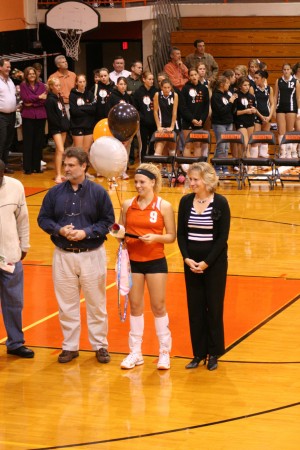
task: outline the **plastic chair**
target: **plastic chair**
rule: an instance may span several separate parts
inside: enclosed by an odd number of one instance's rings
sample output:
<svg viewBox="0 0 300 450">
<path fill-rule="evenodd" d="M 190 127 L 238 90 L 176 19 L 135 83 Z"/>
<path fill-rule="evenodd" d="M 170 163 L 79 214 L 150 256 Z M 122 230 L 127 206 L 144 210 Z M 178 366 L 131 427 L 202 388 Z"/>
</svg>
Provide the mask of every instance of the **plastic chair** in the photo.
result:
<svg viewBox="0 0 300 450">
<path fill-rule="evenodd" d="M 280 158 L 280 145 L 274 159 L 275 173 L 274 186 L 277 180 L 279 180 L 283 188 L 284 184 L 283 181 L 288 182 L 294 181 L 296 180 L 300 181 L 300 170 L 294 169 L 300 167 L 300 160 L 299 156 L 290 158 Z M 300 131 L 292 131 L 284 134 L 282 138 L 281 145 L 298 144 L 300 144 Z M 281 167 L 289 171 L 287 172 L 282 170 Z"/>
<path fill-rule="evenodd" d="M 164 164 L 171 165 L 171 172 L 169 171 L 167 172 L 167 176 L 169 183 L 170 188 L 175 180 L 174 165 L 175 155 L 149 155 L 148 153 L 144 156 L 143 161 L 146 162 L 150 162 L 156 164 Z M 161 132 L 155 131 L 152 136 L 150 142 L 177 142 L 177 136 L 176 132 L 172 131 L 165 131 Z M 149 145 L 147 151 L 149 151 Z M 175 152 L 176 154 L 176 149 Z"/>
<path fill-rule="evenodd" d="M 247 157 L 246 153 L 241 159 L 241 163 L 242 169 L 241 168 L 242 178 L 243 183 L 246 179 L 251 187 L 251 181 L 258 180 L 262 180 L 267 179 L 270 185 L 270 188 L 273 189 L 274 185 L 274 178 L 275 174 L 274 169 L 274 160 L 269 157 Z M 269 131 L 258 131 L 252 133 L 250 137 L 248 142 L 249 146 L 255 144 L 261 144 L 276 145 L 275 137 L 273 132 Z M 249 166 L 260 167 L 267 167 L 270 169 L 270 173 L 249 173 Z"/>
<path fill-rule="evenodd" d="M 239 191 L 242 187 L 241 164 L 241 157 L 233 157 L 229 156 L 225 157 L 214 157 L 210 161 L 214 166 L 217 172 L 217 168 L 221 166 L 229 166 L 233 168 L 237 166 L 238 170 L 236 173 L 234 171 L 229 173 L 219 173 L 219 181 L 226 180 L 235 180 L 237 183 Z M 241 144 L 244 148 L 244 137 L 240 131 L 227 131 L 221 133 L 221 138 L 219 143 L 232 143 Z"/>
</svg>

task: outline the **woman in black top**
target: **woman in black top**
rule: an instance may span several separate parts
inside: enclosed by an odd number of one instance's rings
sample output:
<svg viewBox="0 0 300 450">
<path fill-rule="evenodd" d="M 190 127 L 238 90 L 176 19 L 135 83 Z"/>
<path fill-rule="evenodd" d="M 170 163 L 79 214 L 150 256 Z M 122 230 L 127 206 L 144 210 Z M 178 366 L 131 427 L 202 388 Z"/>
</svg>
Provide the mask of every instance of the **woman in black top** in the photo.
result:
<svg viewBox="0 0 300 450">
<path fill-rule="evenodd" d="M 217 358 L 225 353 L 224 339 L 223 310 L 227 273 L 227 243 L 230 225 L 230 210 L 226 198 L 215 192 L 218 182 L 218 178 L 212 166 L 207 163 L 196 163 L 191 165 L 188 174 L 193 193 L 182 197 L 179 206 L 177 240 L 184 262 L 184 269 L 187 297 L 191 338 L 194 358 L 185 368 L 189 369 L 196 368 L 202 360 L 208 359 L 208 369 L 213 370 L 217 368 Z"/>
<path fill-rule="evenodd" d="M 231 131 L 233 128 L 233 104 L 237 96 L 236 92 L 229 97 L 228 92 L 230 85 L 229 79 L 221 75 L 216 81 L 213 87 L 213 92 L 211 100 L 212 118 L 212 127 L 216 137 L 216 142 L 215 157 L 228 157 L 229 143 L 220 143 L 222 131 Z M 226 174 L 228 170 L 226 166 L 221 169 L 221 166 L 218 170 L 223 170 Z"/>
<path fill-rule="evenodd" d="M 120 103 L 125 103 L 132 104 L 132 101 L 130 96 L 127 92 L 127 82 L 126 78 L 122 76 L 118 78 L 117 83 L 115 87 L 112 91 L 108 101 L 108 104 L 109 110 L 114 106 Z"/>
<path fill-rule="evenodd" d="M 269 131 L 271 124 L 270 124 L 274 111 L 274 98 L 273 91 L 272 87 L 267 84 L 268 72 L 265 70 L 257 70 L 254 76 L 255 86 L 254 92 L 256 100 L 257 113 L 255 118 L 254 131 Z M 268 144 L 258 144 L 250 147 L 250 153 L 251 157 L 256 157 L 260 156 L 265 158 L 269 158 L 268 148 Z"/>
<path fill-rule="evenodd" d="M 276 118 L 278 130 L 278 140 L 280 145 L 283 136 L 286 132 L 293 131 L 295 127 L 296 120 L 300 115 L 300 84 L 292 73 L 292 69 L 290 64 L 284 64 L 282 68 L 283 76 L 276 80 L 274 91 L 274 101 L 276 105 Z M 281 152 L 280 157 L 284 158 L 291 157 L 291 148 L 288 144 L 281 145 Z"/>
<path fill-rule="evenodd" d="M 143 85 L 138 88 L 135 92 L 133 96 L 133 103 L 139 113 L 140 117 L 140 132 L 142 145 L 141 154 L 141 160 L 143 163 L 143 158 L 147 153 L 147 149 L 152 135 L 156 130 L 156 125 L 153 112 L 153 99 L 155 94 L 157 90 L 154 86 L 154 78 L 153 74 L 149 71 L 144 71 L 142 77 Z M 152 148 L 149 148 L 148 154 L 154 154 L 154 147 L 152 144 Z"/>
<path fill-rule="evenodd" d="M 189 76 L 189 81 L 182 87 L 181 96 L 183 100 L 183 109 L 182 113 L 183 117 L 182 125 L 185 141 L 187 136 L 191 130 L 202 129 L 208 116 L 209 108 L 209 94 L 207 86 L 200 83 L 198 71 L 194 68 L 190 68 L 188 72 Z M 198 141 L 192 144 L 186 144 L 184 150 L 184 156 L 192 156 L 191 152 L 193 149 L 193 156 L 207 156 L 208 150 L 208 144 L 201 145 Z"/>
<path fill-rule="evenodd" d="M 60 94 L 61 88 L 60 82 L 58 78 L 53 77 L 48 80 L 48 86 L 49 92 L 45 104 L 47 114 L 49 133 L 52 136 L 55 143 L 55 156 L 54 160 L 55 168 L 55 183 L 59 184 L 65 180 L 61 172 L 62 170 L 62 159 L 64 151 L 64 145 L 67 133 L 70 127 L 70 123 L 66 111 L 63 99 Z"/>
<path fill-rule="evenodd" d="M 76 77 L 75 83 L 76 87 L 71 90 L 69 99 L 70 105 L 70 114 L 71 134 L 72 132 L 74 146 L 83 148 L 84 152 L 88 152 L 93 141 L 93 129 L 96 121 L 95 117 L 96 105 L 93 94 L 89 91 L 86 88 L 87 83 L 85 75 L 81 74 Z"/>
<path fill-rule="evenodd" d="M 256 104 L 255 97 L 249 92 L 250 88 L 250 80 L 246 77 L 244 77 L 239 80 L 238 85 L 237 98 L 235 102 L 235 110 L 234 119 L 236 130 L 238 130 L 243 134 L 244 140 L 244 146 L 245 150 L 247 150 L 249 138 L 254 130 L 254 123 L 256 112 Z"/>
<path fill-rule="evenodd" d="M 109 70 L 106 68 L 100 68 L 99 71 L 99 80 L 97 84 L 91 90 L 96 100 L 96 122 L 97 122 L 105 118 L 107 118 L 109 110 L 109 99 L 112 92 L 114 90 L 115 84 L 109 77 Z"/>
</svg>

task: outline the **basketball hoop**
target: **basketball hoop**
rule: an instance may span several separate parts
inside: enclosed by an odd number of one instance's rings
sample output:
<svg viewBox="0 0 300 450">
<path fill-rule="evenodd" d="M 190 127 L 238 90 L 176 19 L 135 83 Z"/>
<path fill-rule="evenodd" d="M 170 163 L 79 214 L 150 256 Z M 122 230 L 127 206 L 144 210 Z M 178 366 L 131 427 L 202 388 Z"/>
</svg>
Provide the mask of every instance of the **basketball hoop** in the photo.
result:
<svg viewBox="0 0 300 450">
<path fill-rule="evenodd" d="M 79 45 L 83 30 L 73 29 L 56 29 L 55 32 L 62 42 L 63 47 L 66 51 L 66 56 L 70 57 L 74 60 L 78 61 L 78 56 L 80 52 L 80 48 Z"/>
<path fill-rule="evenodd" d="M 100 15 L 93 7 L 80 1 L 74 0 L 66 0 L 55 5 L 46 12 L 45 22 L 48 27 L 54 30 L 61 41 L 66 52 L 66 56 L 68 56 L 77 61 L 80 51 L 80 40 L 83 33 L 99 28 L 100 24 Z"/>
</svg>

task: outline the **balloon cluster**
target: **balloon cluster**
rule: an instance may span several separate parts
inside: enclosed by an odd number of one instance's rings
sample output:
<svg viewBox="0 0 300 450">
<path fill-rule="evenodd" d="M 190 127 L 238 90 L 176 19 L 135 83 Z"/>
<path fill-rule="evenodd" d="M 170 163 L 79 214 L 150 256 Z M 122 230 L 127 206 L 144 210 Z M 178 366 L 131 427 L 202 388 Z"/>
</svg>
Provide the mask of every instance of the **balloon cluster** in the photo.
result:
<svg viewBox="0 0 300 450">
<path fill-rule="evenodd" d="M 123 143 L 131 139 L 137 132 L 139 125 L 139 115 L 137 111 L 132 105 L 124 103 L 119 103 L 113 107 L 110 111 L 107 119 L 103 119 L 96 124 L 93 133 L 94 142 L 91 147 L 90 154 L 90 159 L 91 163 L 97 172 L 108 178 L 117 177 L 126 169 L 128 156 Z"/>
</svg>

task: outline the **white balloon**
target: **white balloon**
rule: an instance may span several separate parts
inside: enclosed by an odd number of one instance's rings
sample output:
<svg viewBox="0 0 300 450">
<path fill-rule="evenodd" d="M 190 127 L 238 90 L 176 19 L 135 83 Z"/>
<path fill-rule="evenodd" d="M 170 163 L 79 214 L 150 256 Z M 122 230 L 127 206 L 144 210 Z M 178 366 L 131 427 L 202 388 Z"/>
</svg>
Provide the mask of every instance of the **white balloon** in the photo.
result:
<svg viewBox="0 0 300 450">
<path fill-rule="evenodd" d="M 123 144 L 117 139 L 113 137 L 109 136 L 102 136 L 96 140 L 92 145 L 90 151 L 90 161 L 96 172 L 107 178 L 118 177 L 126 170 L 128 157 L 127 156 L 127 152 Z"/>
</svg>

